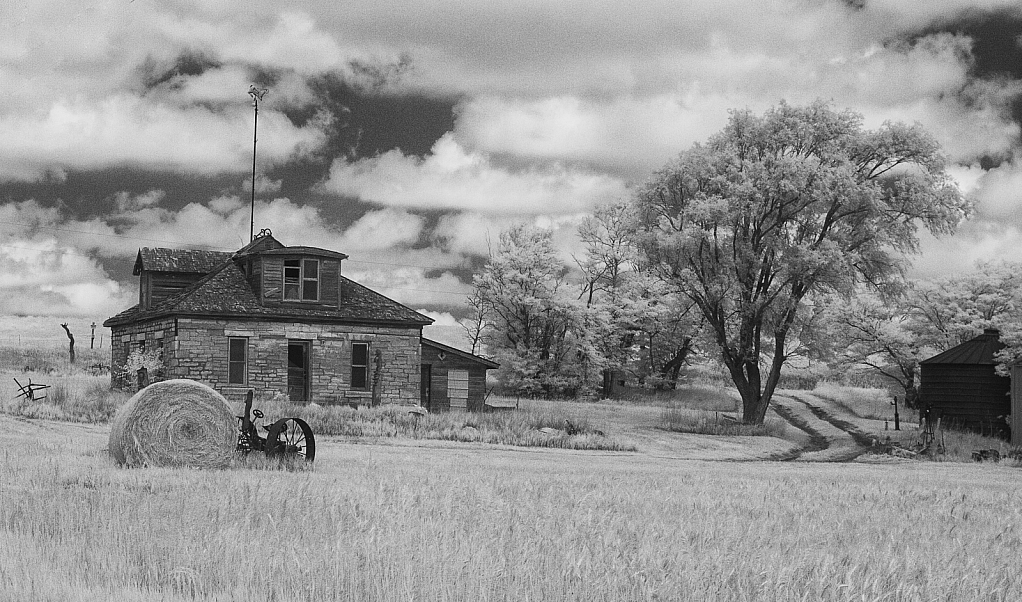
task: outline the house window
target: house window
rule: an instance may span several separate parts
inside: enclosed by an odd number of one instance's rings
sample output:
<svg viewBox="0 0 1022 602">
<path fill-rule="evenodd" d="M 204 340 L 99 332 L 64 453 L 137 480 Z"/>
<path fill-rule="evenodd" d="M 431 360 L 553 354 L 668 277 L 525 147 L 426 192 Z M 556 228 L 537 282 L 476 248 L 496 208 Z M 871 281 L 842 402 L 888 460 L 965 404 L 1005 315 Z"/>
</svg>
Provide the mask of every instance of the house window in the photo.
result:
<svg viewBox="0 0 1022 602">
<path fill-rule="evenodd" d="M 248 339 L 243 337 L 231 337 L 229 341 L 228 366 L 228 384 L 233 384 L 244 385 L 247 381 L 247 345 Z"/>
<path fill-rule="evenodd" d="M 283 276 L 284 282 L 284 299 L 300 301 L 319 301 L 319 275 L 320 271 L 319 261 L 314 259 L 284 260 Z"/>
<path fill-rule="evenodd" d="M 459 409 L 466 410 L 468 399 L 468 370 L 450 370 L 448 373 L 448 394 L 451 409 Z"/>
<path fill-rule="evenodd" d="M 352 342 L 351 369 L 351 389 L 367 390 L 369 387 L 369 344 L 365 342 Z"/>
</svg>

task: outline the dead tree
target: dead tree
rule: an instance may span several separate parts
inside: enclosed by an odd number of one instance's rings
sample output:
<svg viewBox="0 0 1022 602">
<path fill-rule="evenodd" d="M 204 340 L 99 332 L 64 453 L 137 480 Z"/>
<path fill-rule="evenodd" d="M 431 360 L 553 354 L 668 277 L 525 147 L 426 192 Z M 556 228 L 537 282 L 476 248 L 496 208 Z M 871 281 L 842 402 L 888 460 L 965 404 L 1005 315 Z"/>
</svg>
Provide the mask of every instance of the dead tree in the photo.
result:
<svg viewBox="0 0 1022 602">
<path fill-rule="evenodd" d="M 69 339 L 69 356 L 70 362 L 72 365 L 75 361 L 75 341 L 74 337 L 68 327 L 67 322 L 60 325 L 65 331 Z"/>
</svg>

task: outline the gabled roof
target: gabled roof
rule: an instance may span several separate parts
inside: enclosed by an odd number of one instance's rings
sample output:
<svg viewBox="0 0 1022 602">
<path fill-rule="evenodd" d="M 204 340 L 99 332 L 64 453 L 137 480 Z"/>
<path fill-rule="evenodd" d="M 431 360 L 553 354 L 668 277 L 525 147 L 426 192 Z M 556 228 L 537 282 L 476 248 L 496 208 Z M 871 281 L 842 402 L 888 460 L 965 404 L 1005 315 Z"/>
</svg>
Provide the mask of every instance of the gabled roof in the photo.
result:
<svg viewBox="0 0 1022 602">
<path fill-rule="evenodd" d="M 143 271 L 175 272 L 179 273 L 206 274 L 231 257 L 233 253 L 208 250 L 192 250 L 142 247 L 138 252 L 132 275 L 138 275 Z"/>
<path fill-rule="evenodd" d="M 995 355 L 1006 346 L 999 341 L 999 331 L 995 329 L 987 329 L 980 335 L 961 344 L 920 362 L 920 364 L 958 364 L 981 365 L 996 365 Z"/>
<path fill-rule="evenodd" d="M 483 365 L 487 368 L 494 369 L 499 368 L 500 364 L 487 359 L 443 344 L 423 337 L 421 340 L 422 344 L 467 360 L 473 361 Z"/>
<path fill-rule="evenodd" d="M 284 245 L 277 240 L 267 231 L 261 231 L 252 241 L 234 253 L 234 255 L 238 256 L 257 253 L 264 252 L 284 247 Z"/>
<path fill-rule="evenodd" d="M 339 308 L 312 305 L 290 304 L 279 306 L 262 306 L 244 275 L 234 262 L 228 259 L 215 268 L 203 278 L 148 310 L 141 310 L 137 305 L 105 321 L 104 327 L 163 317 L 178 316 L 216 317 L 274 320 L 308 320 L 341 323 L 381 323 L 417 326 L 430 324 L 433 320 L 399 303 L 343 277 L 339 276 L 340 298 Z"/>
</svg>

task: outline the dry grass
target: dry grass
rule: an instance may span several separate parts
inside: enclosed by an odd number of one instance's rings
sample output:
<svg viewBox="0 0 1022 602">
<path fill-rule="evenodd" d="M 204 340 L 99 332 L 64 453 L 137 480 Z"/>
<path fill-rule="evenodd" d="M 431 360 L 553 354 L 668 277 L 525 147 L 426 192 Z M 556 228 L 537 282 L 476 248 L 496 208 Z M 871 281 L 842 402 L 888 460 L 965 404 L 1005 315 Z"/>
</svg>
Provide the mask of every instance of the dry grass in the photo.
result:
<svg viewBox="0 0 1022 602">
<path fill-rule="evenodd" d="M 24 417 L 87 423 L 105 423 L 111 420 L 119 407 L 130 398 L 130 393 L 110 389 L 110 375 L 93 375 L 87 369 L 77 366 L 64 368 L 53 373 L 25 372 L 0 372 L 0 377 L 6 382 L 0 389 L 4 394 L 0 402 L 0 411 Z M 45 398 L 33 402 L 19 396 L 15 378 L 24 386 L 30 382 L 51 386 L 41 391 Z"/>
<path fill-rule="evenodd" d="M 267 425 L 280 417 L 295 416 L 305 419 L 316 434 L 358 438 L 391 438 L 428 439 L 535 447 L 590 450 L 635 451 L 635 446 L 608 436 L 575 404 L 555 404 L 541 409 L 524 404 L 522 409 L 506 412 L 482 413 L 453 412 L 435 413 L 422 416 L 410 413 L 407 408 L 398 406 L 354 409 L 346 407 L 297 406 L 276 400 L 262 400 L 253 405 L 264 413 Z M 554 429 L 554 433 L 544 433 L 539 429 Z"/>
<path fill-rule="evenodd" d="M 212 472 L 177 469 L 116 470 L 98 447 L 103 432 L 86 435 L 18 433 L 0 441 L 0 545 L 11 552 L 0 556 L 0 598 L 43 601 L 212 600 L 717 600 L 721 601 L 858 600 L 1016 600 L 1022 598 L 1022 576 L 1017 569 L 1017 551 L 1022 542 L 1022 505 L 1013 468 L 942 464 L 845 465 L 684 463 L 555 451 L 540 454 L 502 450 L 466 455 L 460 450 L 336 444 L 324 447 L 314 472 L 232 470 Z"/>
<path fill-rule="evenodd" d="M 661 428 L 675 432 L 730 436 L 768 436 L 783 438 L 787 430 L 787 422 L 778 418 L 767 418 L 762 425 L 747 425 L 726 417 L 732 415 L 723 413 L 688 409 L 684 407 L 669 406 L 664 408 L 661 413 Z"/>
<path fill-rule="evenodd" d="M 736 410 L 738 398 L 732 393 L 728 387 L 709 384 L 692 384 L 688 385 L 679 385 L 677 389 L 671 390 L 659 390 L 627 388 L 623 391 L 618 401 L 622 402 L 680 407 L 697 410 L 724 412 L 732 412 Z"/>
<path fill-rule="evenodd" d="M 845 408 L 853 414 L 861 418 L 894 421 L 893 395 L 888 389 L 846 386 L 830 382 L 821 382 L 812 390 L 813 394 L 831 401 Z M 918 416 L 917 412 L 906 407 L 903 402 L 903 394 L 899 398 L 899 412 L 902 421 L 916 420 Z"/>
</svg>

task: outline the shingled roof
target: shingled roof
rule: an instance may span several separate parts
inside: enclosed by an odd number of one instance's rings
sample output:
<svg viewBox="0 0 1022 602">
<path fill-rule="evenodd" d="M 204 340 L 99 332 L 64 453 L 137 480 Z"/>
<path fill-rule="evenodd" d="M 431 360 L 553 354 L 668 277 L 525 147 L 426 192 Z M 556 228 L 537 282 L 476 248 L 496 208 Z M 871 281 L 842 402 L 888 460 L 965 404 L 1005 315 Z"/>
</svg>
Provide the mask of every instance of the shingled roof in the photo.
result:
<svg viewBox="0 0 1022 602">
<path fill-rule="evenodd" d="M 231 261 L 229 257 L 200 280 L 148 310 L 141 310 L 137 305 L 105 321 L 106 327 L 161 317 L 186 316 L 249 318 L 276 320 L 310 320 L 352 323 L 381 323 L 411 325 L 428 325 L 434 320 L 340 275 L 340 307 L 329 307 L 290 305 L 271 307 L 262 306 L 241 270 Z"/>
<path fill-rule="evenodd" d="M 231 258 L 234 253 L 208 250 L 193 250 L 143 247 L 139 250 L 133 270 L 133 275 L 139 275 L 143 270 L 150 271 L 187 273 L 196 274 L 207 274 L 221 264 Z"/>
<path fill-rule="evenodd" d="M 995 329 L 986 329 L 983 334 L 930 358 L 919 362 L 923 364 L 957 364 L 990 365 L 996 365 L 995 354 L 1004 348 L 1004 344 L 999 341 L 999 331 Z"/>
</svg>

